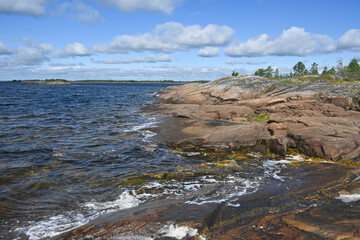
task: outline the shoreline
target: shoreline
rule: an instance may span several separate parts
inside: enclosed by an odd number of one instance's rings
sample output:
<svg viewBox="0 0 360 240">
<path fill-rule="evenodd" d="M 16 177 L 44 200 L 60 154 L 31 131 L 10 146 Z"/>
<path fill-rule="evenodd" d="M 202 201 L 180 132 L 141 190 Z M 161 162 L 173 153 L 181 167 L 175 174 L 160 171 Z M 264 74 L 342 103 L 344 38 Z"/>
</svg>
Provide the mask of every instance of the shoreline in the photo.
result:
<svg viewBox="0 0 360 240">
<path fill-rule="evenodd" d="M 292 88 L 287 85 L 273 85 L 265 92 L 261 82 L 256 88 L 253 84 L 226 83 L 192 84 L 168 87 L 160 91 L 158 100 L 163 103 L 145 108 L 149 112 L 155 111 L 167 115 L 159 125 L 152 130 L 158 134 L 152 139 L 159 144 L 163 144 L 179 151 L 193 151 L 203 155 L 213 154 L 216 159 L 231 159 L 230 152 L 242 159 L 250 152 L 259 152 L 269 157 L 262 161 L 265 165 L 267 160 L 274 164 L 284 164 L 283 168 L 274 174 L 273 178 L 269 178 L 255 191 L 238 195 L 235 203 L 229 205 L 222 202 L 212 202 L 201 204 L 188 204 L 189 199 L 215 191 L 223 193 L 227 191 L 226 185 L 211 184 L 206 188 L 185 196 L 171 199 L 161 199 L 145 203 L 133 208 L 121 210 L 98 218 L 81 227 L 52 239 L 115 238 L 134 239 L 142 237 L 148 239 L 161 239 L 165 237 L 163 231 L 171 229 L 185 232 L 184 239 L 292 239 L 296 238 L 311 239 L 360 239 L 360 200 L 360 175 L 357 146 L 344 148 L 345 155 L 335 151 L 326 154 L 344 140 L 357 141 L 359 114 L 359 99 L 350 94 L 357 91 L 351 91 L 344 97 L 336 95 L 348 87 L 339 86 L 328 88 L 321 85 L 322 94 L 308 86 L 303 86 Z M 285 156 L 297 149 L 299 143 L 319 136 L 324 137 L 323 141 L 310 141 L 307 148 L 297 150 L 310 158 L 292 162 L 285 161 Z M 331 142 L 328 151 L 326 146 L 333 137 L 340 142 Z M 328 134 L 331 129 L 336 129 L 336 133 Z M 255 78 L 256 85 L 263 79 Z M 350 134 L 342 137 L 335 134 Z M 319 153 L 309 150 L 320 149 Z M 239 99 L 239 91 L 243 99 Z"/>
</svg>

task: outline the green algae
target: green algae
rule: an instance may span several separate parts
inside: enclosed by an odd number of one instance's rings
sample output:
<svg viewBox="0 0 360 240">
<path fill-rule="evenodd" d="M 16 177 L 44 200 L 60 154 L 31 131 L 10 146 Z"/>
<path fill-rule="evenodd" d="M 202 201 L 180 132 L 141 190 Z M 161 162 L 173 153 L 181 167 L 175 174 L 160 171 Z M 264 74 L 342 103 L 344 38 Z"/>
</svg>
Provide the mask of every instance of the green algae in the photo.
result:
<svg viewBox="0 0 360 240">
<path fill-rule="evenodd" d="M 311 157 L 304 154 L 302 149 L 300 148 L 288 148 L 287 153 L 287 155 L 292 156 L 298 156 L 302 159 L 300 160 L 293 160 L 291 164 L 290 165 L 294 167 L 299 167 L 305 164 L 320 163 L 325 163 L 338 165 L 345 166 L 356 167 L 360 167 L 360 163 L 359 161 L 351 160 L 331 160 L 323 158 L 315 157 Z"/>
</svg>

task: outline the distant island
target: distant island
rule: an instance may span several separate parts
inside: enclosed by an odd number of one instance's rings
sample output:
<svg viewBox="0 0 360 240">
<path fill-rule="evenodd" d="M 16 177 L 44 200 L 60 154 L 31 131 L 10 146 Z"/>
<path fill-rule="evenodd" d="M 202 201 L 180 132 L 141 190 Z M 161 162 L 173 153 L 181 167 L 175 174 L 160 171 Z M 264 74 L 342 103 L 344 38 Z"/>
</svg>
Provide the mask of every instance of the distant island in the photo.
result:
<svg viewBox="0 0 360 240">
<path fill-rule="evenodd" d="M 45 80 L 37 79 L 29 79 L 27 80 L 12 80 L 12 82 L 19 82 L 28 84 L 49 85 L 72 85 L 75 83 L 150 83 L 171 84 L 176 84 L 195 83 L 206 83 L 210 81 L 206 80 L 186 81 L 162 80 L 75 80 L 71 81 L 64 79 L 43 79 Z"/>
</svg>

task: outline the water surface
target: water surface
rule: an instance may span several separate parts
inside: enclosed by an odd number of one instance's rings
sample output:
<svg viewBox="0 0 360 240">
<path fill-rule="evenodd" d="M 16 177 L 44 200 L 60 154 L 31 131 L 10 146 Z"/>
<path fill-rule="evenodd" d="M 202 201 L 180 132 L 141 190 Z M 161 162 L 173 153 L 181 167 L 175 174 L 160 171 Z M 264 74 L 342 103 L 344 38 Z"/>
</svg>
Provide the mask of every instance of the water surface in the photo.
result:
<svg viewBox="0 0 360 240">
<path fill-rule="evenodd" d="M 209 194 L 193 197 L 187 204 L 201 204 L 209 202 L 223 203 L 233 207 L 238 207 L 237 199 L 239 195 L 255 193 L 259 186 L 269 179 L 284 181 L 283 177 L 277 175 L 280 169 L 286 167 L 288 160 L 266 159 L 262 156 L 255 154 L 242 155 L 235 152 L 226 155 L 201 152 L 185 152 L 160 146 L 150 140 L 155 133 L 150 130 L 157 125 L 163 116 L 143 111 L 140 107 L 152 104 L 157 91 L 168 85 L 162 84 L 79 84 L 72 86 L 48 86 L 26 85 L 19 83 L 1 82 L 0 87 L 0 237 L 4 239 L 27 237 L 34 239 L 48 238 L 86 223 L 100 215 L 120 209 L 132 207 L 157 198 L 181 197 L 201 189 L 205 186 L 223 186 Z"/>
</svg>

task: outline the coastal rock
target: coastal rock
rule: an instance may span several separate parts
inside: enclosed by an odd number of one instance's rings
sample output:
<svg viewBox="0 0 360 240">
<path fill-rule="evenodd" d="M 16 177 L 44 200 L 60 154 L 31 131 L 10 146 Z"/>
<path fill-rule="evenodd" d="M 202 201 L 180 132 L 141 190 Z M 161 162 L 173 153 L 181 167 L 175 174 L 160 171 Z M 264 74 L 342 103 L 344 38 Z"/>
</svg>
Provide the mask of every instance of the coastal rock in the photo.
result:
<svg viewBox="0 0 360 240">
<path fill-rule="evenodd" d="M 190 84 L 165 88 L 160 91 L 158 99 L 160 112 L 176 118 L 187 118 L 186 127 L 178 127 L 168 124 L 169 130 L 158 130 L 162 139 L 173 139 L 165 144 L 195 147 L 249 147 L 253 148 L 262 145 L 277 154 L 285 154 L 289 148 L 295 148 L 306 155 L 334 160 L 360 160 L 360 133 L 359 90 L 360 84 L 336 84 L 332 81 L 324 79 L 308 81 L 301 81 L 296 79 L 278 80 L 271 80 L 258 77 L 241 77 L 225 79 L 203 84 Z M 175 136 L 165 137 L 166 133 Z M 177 131 L 170 131 L 171 127 Z"/>
<path fill-rule="evenodd" d="M 205 238 L 209 240 L 248 239 L 360 239 L 360 201 L 346 202 L 340 199 L 341 194 L 353 194 L 359 192 L 360 184 L 358 177 L 360 173 L 358 168 L 322 163 L 308 165 L 303 165 L 298 168 L 289 169 L 281 174 L 293 176 L 285 182 L 268 182 L 255 193 L 239 196 L 237 208 L 220 203 L 186 204 L 186 200 L 204 194 L 208 191 L 224 191 L 223 186 L 213 186 L 203 192 L 192 192 L 181 200 L 171 199 L 163 199 L 145 203 L 136 207 L 122 210 L 102 216 L 80 227 L 52 238 L 53 240 L 68 239 L 177 239 L 166 234 L 164 230 L 177 228 L 192 234 L 180 239 L 198 239 Z"/>
<path fill-rule="evenodd" d="M 227 105 L 223 106 L 219 105 L 209 105 L 187 104 L 165 104 L 158 107 L 161 109 L 163 114 L 167 114 L 176 117 L 190 118 L 209 119 L 214 119 L 235 120 L 245 116 L 254 115 L 254 110 L 246 106 L 237 106 Z"/>
</svg>

